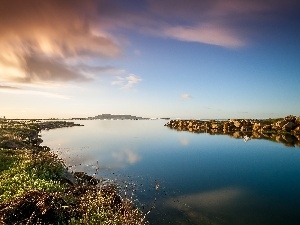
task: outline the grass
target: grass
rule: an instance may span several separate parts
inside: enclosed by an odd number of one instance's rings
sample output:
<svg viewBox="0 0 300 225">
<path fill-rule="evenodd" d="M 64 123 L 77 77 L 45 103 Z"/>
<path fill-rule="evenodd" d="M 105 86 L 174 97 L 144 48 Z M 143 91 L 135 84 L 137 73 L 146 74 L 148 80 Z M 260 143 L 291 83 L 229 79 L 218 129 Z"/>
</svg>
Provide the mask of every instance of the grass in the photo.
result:
<svg viewBox="0 0 300 225">
<path fill-rule="evenodd" d="M 102 184 L 94 185 L 83 182 L 77 185 L 70 185 L 65 179 L 63 174 L 67 171 L 63 161 L 56 155 L 47 148 L 37 146 L 30 142 L 32 136 L 37 134 L 39 127 L 37 124 L 27 123 L 26 122 L 0 121 L 0 224 L 69 224 L 73 225 L 78 224 L 112 224 L 110 225 L 134 224 L 138 225 L 149 224 L 145 220 L 145 214 L 135 206 L 131 200 L 124 198 L 119 194 L 123 190 L 119 190 L 115 184 Z M 20 148 L 8 148 L 2 145 L 13 141 L 18 141 Z"/>
<path fill-rule="evenodd" d="M 9 200 L 14 200 L 18 197 L 27 192 L 31 190 L 38 190 L 50 192 L 63 191 L 64 186 L 60 184 L 57 178 L 59 177 L 63 170 L 63 166 L 54 160 L 53 160 L 50 152 L 41 153 L 37 154 L 33 154 L 31 150 L 26 151 L 20 150 L 12 150 L 8 154 L 12 156 L 4 166 L 7 168 L 0 173 L 0 202 L 5 202 Z M 4 155 L 5 159 L 7 157 Z"/>
</svg>

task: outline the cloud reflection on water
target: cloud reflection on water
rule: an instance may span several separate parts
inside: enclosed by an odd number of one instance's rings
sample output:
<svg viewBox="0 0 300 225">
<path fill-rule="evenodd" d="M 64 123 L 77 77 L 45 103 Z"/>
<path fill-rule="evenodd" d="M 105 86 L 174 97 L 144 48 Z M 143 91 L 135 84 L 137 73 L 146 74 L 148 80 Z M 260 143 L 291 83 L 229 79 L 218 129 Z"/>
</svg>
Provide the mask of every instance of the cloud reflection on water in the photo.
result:
<svg viewBox="0 0 300 225">
<path fill-rule="evenodd" d="M 229 188 L 224 188 L 210 191 L 187 195 L 183 195 L 178 198 L 180 202 L 186 202 L 190 207 L 199 208 L 208 208 L 213 209 L 226 206 L 227 205 L 238 199 L 243 195 L 245 194 L 245 191 L 239 188 L 231 187 L 227 187 Z M 172 200 L 168 203 L 174 207 L 178 207 Z"/>
<path fill-rule="evenodd" d="M 190 144 L 190 140 L 186 138 L 180 138 L 179 140 L 180 144 L 184 146 L 188 146 Z"/>
<path fill-rule="evenodd" d="M 227 187 L 219 189 L 190 194 L 182 195 L 178 197 L 169 199 L 166 202 L 166 206 L 177 210 L 183 213 L 188 219 L 191 224 L 228 224 L 228 220 L 231 216 L 237 212 L 236 209 L 244 208 L 245 204 L 245 199 L 249 196 L 246 190 L 236 187 Z"/>
<path fill-rule="evenodd" d="M 137 162 L 141 159 L 139 155 L 131 149 L 129 148 L 125 148 L 120 151 L 113 152 L 112 155 L 112 156 L 119 165 L 128 164 L 135 164 Z"/>
</svg>

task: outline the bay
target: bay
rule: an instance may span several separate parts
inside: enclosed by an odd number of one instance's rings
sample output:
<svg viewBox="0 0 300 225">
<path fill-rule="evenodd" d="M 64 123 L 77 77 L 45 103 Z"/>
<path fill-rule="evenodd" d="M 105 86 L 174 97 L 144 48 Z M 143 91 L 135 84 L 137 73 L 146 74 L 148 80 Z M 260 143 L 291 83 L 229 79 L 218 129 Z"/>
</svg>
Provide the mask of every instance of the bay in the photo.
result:
<svg viewBox="0 0 300 225">
<path fill-rule="evenodd" d="M 265 140 L 251 140 L 247 142 L 224 135 L 197 134 L 186 132 L 179 132 L 163 126 L 167 121 L 163 120 L 140 120 L 136 121 L 128 120 L 88 120 L 75 122 L 85 126 L 42 131 L 43 144 L 49 147 L 60 156 L 73 171 L 84 171 L 91 175 L 109 179 L 119 184 L 125 192 L 126 197 L 132 198 L 145 213 L 150 212 L 146 218 L 153 224 L 216 224 L 220 225 L 281 224 L 298 224 L 300 220 L 300 147 L 288 147 L 282 144 Z"/>
</svg>

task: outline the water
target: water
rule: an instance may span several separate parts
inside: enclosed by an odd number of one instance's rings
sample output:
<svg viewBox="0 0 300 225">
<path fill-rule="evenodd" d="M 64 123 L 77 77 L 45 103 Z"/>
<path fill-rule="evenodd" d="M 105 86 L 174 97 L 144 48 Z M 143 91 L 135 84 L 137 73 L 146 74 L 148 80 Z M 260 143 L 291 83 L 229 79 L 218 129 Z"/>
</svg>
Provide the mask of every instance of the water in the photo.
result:
<svg viewBox="0 0 300 225">
<path fill-rule="evenodd" d="M 163 126 L 167 121 L 163 120 L 147 121 L 99 121 L 79 121 L 84 127 L 64 128 L 42 132 L 43 144 L 48 146 L 58 153 L 74 171 L 85 171 L 91 174 L 116 180 L 120 183 L 128 185 L 126 196 L 139 199 L 138 205 L 146 212 L 152 210 L 147 217 L 152 224 L 189 224 L 246 225 L 259 224 L 286 225 L 299 224 L 300 218 L 300 147 L 287 147 L 282 144 L 265 140 L 251 140 L 247 142 L 224 135 L 197 134 L 186 132 L 178 132 Z M 98 175 L 97 167 L 101 168 Z"/>
</svg>

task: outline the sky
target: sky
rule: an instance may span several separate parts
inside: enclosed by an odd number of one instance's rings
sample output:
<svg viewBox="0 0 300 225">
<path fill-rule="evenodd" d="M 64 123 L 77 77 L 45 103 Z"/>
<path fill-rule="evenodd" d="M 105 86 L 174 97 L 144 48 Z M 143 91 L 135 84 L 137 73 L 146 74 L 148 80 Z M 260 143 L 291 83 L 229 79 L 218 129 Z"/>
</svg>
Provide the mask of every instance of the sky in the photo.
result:
<svg viewBox="0 0 300 225">
<path fill-rule="evenodd" d="M 0 117 L 13 118 L 65 118 L 94 116 L 105 113 L 116 114 L 128 114 L 152 118 L 163 117 L 190 119 L 266 118 L 283 117 L 289 115 L 300 116 L 300 3 L 296 0 L 125 0 L 0 0 Z"/>
</svg>

